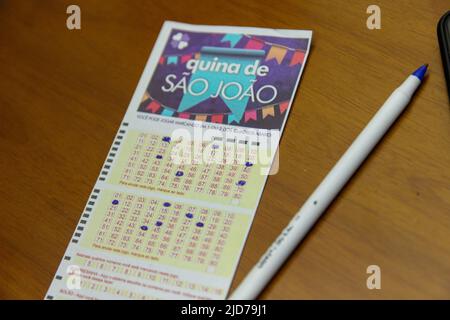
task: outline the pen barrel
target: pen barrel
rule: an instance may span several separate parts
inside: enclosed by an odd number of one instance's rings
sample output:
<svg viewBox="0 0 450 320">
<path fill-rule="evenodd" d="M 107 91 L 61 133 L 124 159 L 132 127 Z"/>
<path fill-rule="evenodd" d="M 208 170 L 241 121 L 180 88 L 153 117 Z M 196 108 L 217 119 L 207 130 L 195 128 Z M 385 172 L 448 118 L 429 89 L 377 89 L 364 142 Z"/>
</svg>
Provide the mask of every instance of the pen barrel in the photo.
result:
<svg viewBox="0 0 450 320">
<path fill-rule="evenodd" d="M 276 240 L 260 259 L 257 265 L 253 268 L 240 285 L 228 299 L 235 300 L 241 300 L 255 299 L 317 221 L 329 205 L 374 148 L 408 104 L 413 94 L 420 84 L 420 80 L 414 76 L 409 76 L 389 97 L 327 175 L 315 190 Z"/>
<path fill-rule="evenodd" d="M 415 76 L 410 76 L 393 92 L 338 161 L 335 165 L 308 199 L 297 215 L 301 216 L 305 212 L 323 212 L 332 201 L 374 148 L 409 103 L 414 92 L 421 83 Z M 313 214 L 309 214 L 311 220 L 316 220 L 321 215 Z"/>
</svg>

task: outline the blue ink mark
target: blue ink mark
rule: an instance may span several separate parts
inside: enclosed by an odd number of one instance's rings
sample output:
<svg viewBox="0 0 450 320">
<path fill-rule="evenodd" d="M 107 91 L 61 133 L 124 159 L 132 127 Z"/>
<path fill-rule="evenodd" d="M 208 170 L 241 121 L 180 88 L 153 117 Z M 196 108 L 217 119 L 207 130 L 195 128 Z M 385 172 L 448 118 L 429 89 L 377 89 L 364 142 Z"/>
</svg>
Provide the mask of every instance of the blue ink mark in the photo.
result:
<svg viewBox="0 0 450 320">
<path fill-rule="evenodd" d="M 193 218 L 193 214 L 191 213 L 187 213 L 186 216 L 187 218 L 192 219 Z"/>
<path fill-rule="evenodd" d="M 163 223 L 161 221 L 157 221 L 155 225 L 158 227 L 162 225 Z"/>
<path fill-rule="evenodd" d="M 181 171 L 177 171 L 175 175 L 178 177 L 180 177 L 184 175 L 185 174 Z"/>
<path fill-rule="evenodd" d="M 250 167 L 253 166 L 253 163 L 249 162 L 246 162 L 245 165 L 246 167 Z"/>
<path fill-rule="evenodd" d="M 205 225 L 201 222 L 199 222 L 195 224 L 197 225 L 195 226 L 199 227 L 203 227 Z"/>
<path fill-rule="evenodd" d="M 141 230 L 146 231 L 148 230 L 148 227 L 144 225 L 142 227 L 141 225 Z"/>
<path fill-rule="evenodd" d="M 239 186 L 243 186 L 247 183 L 243 180 L 241 180 L 237 182 L 237 185 Z"/>
<path fill-rule="evenodd" d="M 119 201 L 118 200 L 114 200 L 113 199 L 112 204 L 115 205 L 119 204 Z"/>
<path fill-rule="evenodd" d="M 171 205 L 172 204 L 168 202 L 164 202 L 163 206 L 166 207 L 170 207 Z"/>
<path fill-rule="evenodd" d="M 156 159 L 162 159 L 163 158 L 162 155 L 158 155 L 157 154 Z"/>
<path fill-rule="evenodd" d="M 171 138 L 167 136 L 166 136 L 162 138 L 162 141 L 170 143 L 171 142 Z"/>
</svg>

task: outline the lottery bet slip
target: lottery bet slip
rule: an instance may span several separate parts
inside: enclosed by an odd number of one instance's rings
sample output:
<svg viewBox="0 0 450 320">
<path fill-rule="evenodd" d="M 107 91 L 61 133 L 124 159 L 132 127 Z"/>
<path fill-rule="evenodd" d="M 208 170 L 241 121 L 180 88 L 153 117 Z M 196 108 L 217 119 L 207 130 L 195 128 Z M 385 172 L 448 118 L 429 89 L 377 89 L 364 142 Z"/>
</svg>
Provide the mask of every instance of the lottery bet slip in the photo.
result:
<svg viewBox="0 0 450 320">
<path fill-rule="evenodd" d="M 165 22 L 79 221 L 45 298 L 51 299 L 222 299 L 226 298 L 270 169 L 275 167 L 277 147 L 309 52 L 312 32 L 308 31 L 215 26 L 200 26 L 171 22 Z"/>
</svg>

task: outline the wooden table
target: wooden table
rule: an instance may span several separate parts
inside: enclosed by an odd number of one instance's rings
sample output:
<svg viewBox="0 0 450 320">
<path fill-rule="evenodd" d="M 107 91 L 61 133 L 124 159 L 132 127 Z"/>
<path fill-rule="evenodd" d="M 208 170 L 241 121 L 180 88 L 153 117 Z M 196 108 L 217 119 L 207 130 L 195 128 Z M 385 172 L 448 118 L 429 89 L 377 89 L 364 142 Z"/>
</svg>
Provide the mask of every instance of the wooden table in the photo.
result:
<svg viewBox="0 0 450 320">
<path fill-rule="evenodd" d="M 381 7 L 381 30 L 369 30 L 366 26 L 368 1 L 205 1 L 76 1 L 82 12 L 82 30 L 72 32 L 66 28 L 66 7 L 74 1 L 9 1 L 0 3 L 0 170 L 2 177 L 0 181 L 0 299 L 39 299 L 43 298 L 70 238 L 164 20 L 203 24 L 241 25 L 314 30 L 312 50 L 281 143 L 279 173 L 269 178 L 234 281 L 234 288 L 241 280 L 391 92 L 412 70 L 423 63 L 430 63 L 429 76 L 406 112 L 328 210 L 326 214 L 260 297 L 266 299 L 307 299 L 450 298 L 450 112 L 436 34 L 437 20 L 449 9 L 449 3 L 441 0 L 393 1 L 375 1 Z M 381 267 L 382 290 L 368 290 L 366 267 L 374 264 Z"/>
</svg>

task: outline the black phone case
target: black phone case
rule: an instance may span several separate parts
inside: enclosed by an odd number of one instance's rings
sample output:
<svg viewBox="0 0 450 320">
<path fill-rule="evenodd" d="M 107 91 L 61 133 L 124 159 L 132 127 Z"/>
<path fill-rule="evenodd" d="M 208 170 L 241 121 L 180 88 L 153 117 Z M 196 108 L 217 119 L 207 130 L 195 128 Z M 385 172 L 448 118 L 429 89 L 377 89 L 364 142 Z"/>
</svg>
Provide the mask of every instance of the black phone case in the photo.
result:
<svg viewBox="0 0 450 320">
<path fill-rule="evenodd" d="M 438 23 L 437 32 L 440 48 L 442 59 L 443 66 L 447 84 L 447 88 L 450 100 L 450 11 L 442 16 Z"/>
</svg>

